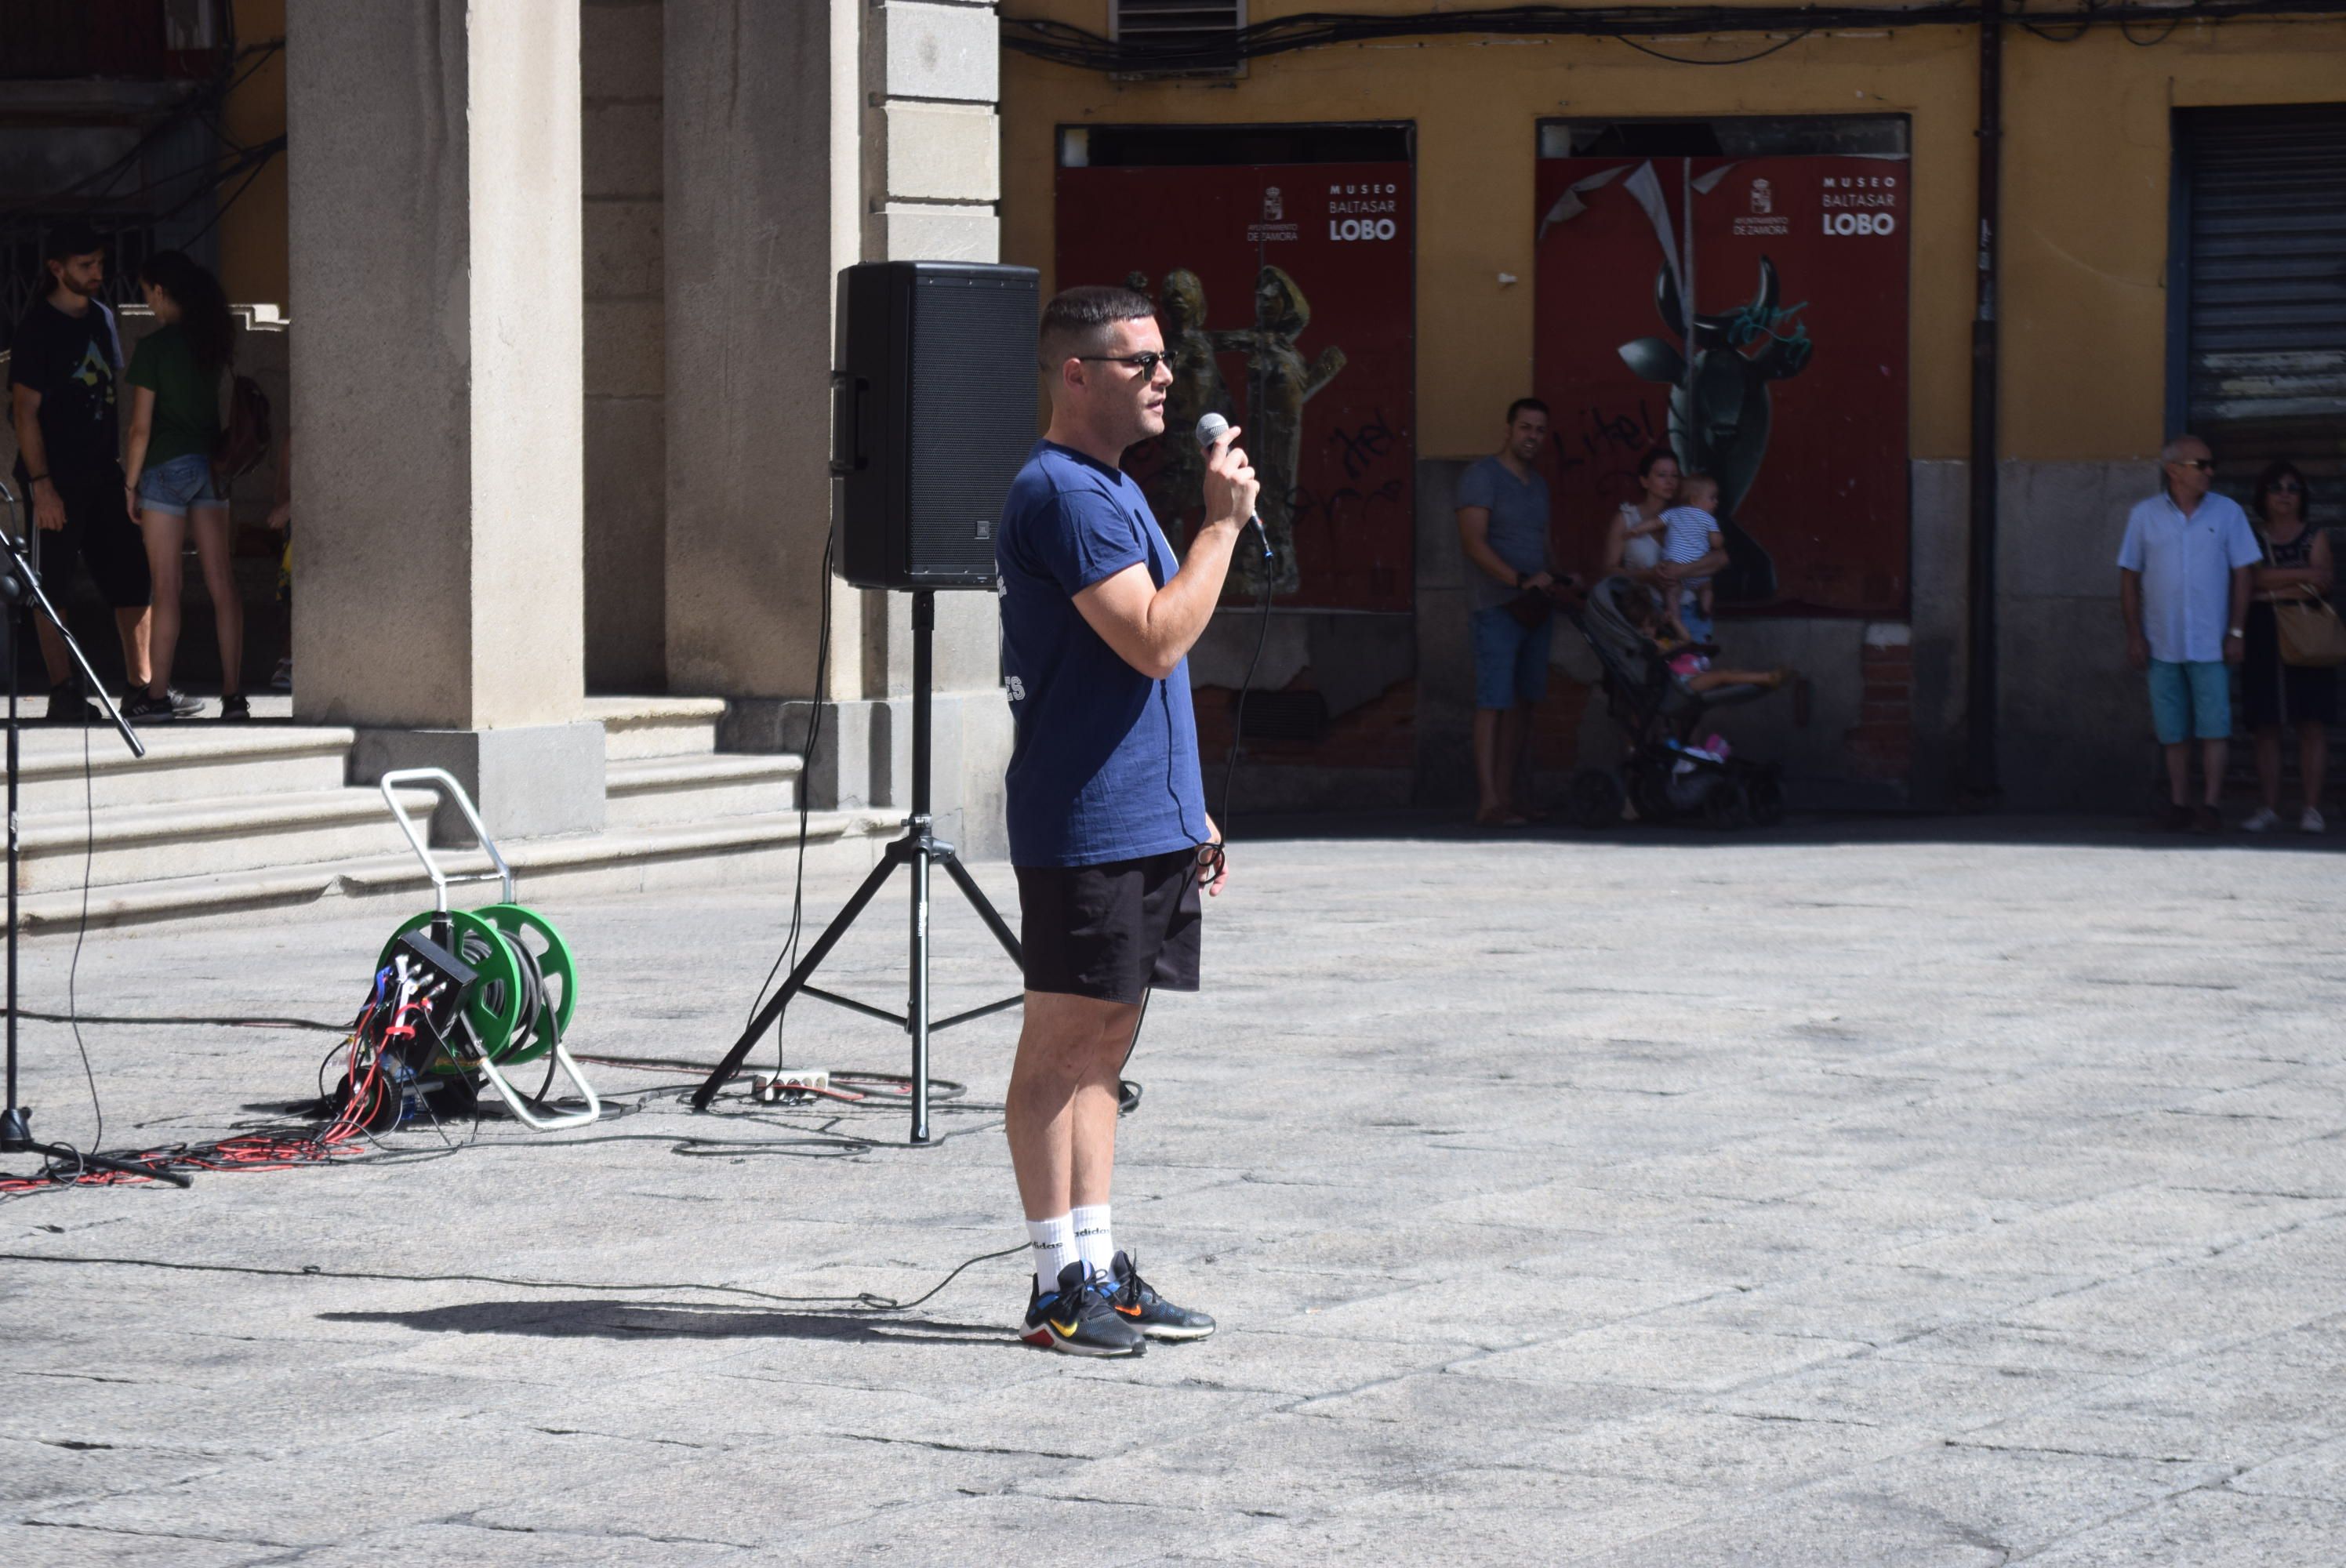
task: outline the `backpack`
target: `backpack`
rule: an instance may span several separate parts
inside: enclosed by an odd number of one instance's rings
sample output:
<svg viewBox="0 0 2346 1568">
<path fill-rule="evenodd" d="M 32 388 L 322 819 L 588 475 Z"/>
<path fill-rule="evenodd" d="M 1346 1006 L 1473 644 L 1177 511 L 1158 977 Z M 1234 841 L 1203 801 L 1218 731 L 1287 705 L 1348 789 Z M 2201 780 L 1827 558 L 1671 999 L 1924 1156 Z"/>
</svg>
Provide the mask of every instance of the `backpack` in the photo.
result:
<svg viewBox="0 0 2346 1568">
<path fill-rule="evenodd" d="M 271 407 L 269 398 L 256 382 L 223 367 L 220 392 L 220 433 L 210 454 L 218 490 L 224 495 L 230 484 L 256 467 L 269 454 L 272 443 Z"/>
</svg>

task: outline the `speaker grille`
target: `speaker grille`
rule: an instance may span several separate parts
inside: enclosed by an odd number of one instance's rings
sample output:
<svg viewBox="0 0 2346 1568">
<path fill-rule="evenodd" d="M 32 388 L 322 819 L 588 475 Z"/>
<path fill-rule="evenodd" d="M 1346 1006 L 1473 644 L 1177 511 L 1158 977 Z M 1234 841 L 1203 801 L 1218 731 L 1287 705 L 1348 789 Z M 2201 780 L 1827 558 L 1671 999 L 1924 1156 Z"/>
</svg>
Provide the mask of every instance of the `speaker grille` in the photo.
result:
<svg viewBox="0 0 2346 1568">
<path fill-rule="evenodd" d="M 994 533 L 1001 504 L 1035 436 L 1034 297 L 1030 281 L 1025 290 L 995 278 L 922 274 L 911 289 L 910 363 L 914 369 L 904 460 L 908 471 L 907 563 L 913 577 L 991 578 L 994 573 Z"/>
</svg>

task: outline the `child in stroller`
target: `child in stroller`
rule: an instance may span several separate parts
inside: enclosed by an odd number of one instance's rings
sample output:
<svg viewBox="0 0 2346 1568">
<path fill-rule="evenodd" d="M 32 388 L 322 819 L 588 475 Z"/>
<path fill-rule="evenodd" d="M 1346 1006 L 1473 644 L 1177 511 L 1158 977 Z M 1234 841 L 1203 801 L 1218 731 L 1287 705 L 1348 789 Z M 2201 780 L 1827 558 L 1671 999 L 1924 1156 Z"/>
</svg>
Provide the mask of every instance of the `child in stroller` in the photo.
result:
<svg viewBox="0 0 2346 1568">
<path fill-rule="evenodd" d="M 1735 686 L 1751 686 L 1772 691 L 1792 678 L 1794 672 L 1787 666 L 1766 672 L 1715 668 L 1702 644 L 1694 641 L 1677 620 L 1665 617 L 1660 600 L 1643 585 L 1632 584 L 1618 596 L 1621 607 L 1637 631 L 1651 641 L 1668 662 L 1668 670 L 1694 694 L 1703 694 Z"/>
<path fill-rule="evenodd" d="M 1609 707 L 1630 738 L 1629 752 L 1618 769 L 1587 769 L 1576 775 L 1570 789 L 1568 817 L 1576 826 L 1592 829 L 1618 825 L 1626 800 L 1645 821 L 1702 820 L 1719 827 L 1770 825 L 1782 818 L 1783 801 L 1778 768 L 1694 743 L 1698 726 L 1712 709 L 1760 699 L 1790 681 L 1790 669 L 1761 671 L 1710 668 L 1708 646 L 1680 641 L 1664 620 L 1661 605 L 1649 589 L 1624 576 L 1600 581 L 1582 604 L 1565 612 L 1597 656 Z"/>
</svg>

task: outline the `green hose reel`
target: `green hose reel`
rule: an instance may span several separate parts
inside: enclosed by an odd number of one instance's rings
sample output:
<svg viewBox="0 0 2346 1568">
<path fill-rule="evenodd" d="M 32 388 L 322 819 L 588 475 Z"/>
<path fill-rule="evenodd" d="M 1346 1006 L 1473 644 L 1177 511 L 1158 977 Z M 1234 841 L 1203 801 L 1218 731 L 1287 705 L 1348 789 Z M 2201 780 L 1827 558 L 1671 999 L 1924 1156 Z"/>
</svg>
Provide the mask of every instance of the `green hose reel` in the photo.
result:
<svg viewBox="0 0 2346 1568">
<path fill-rule="evenodd" d="M 456 952 L 480 977 L 464 1011 L 488 1060 L 503 1066 L 541 1059 L 568 1029 L 577 1003 L 575 958 L 556 929 L 544 916 L 519 903 L 495 903 L 473 911 L 450 911 Z M 401 938 L 413 932 L 427 932 L 439 911 L 427 910 L 410 918 L 393 932 L 377 961 L 378 970 L 392 963 Z M 444 1055 L 432 1065 L 434 1072 L 453 1074 L 468 1069 Z"/>
<path fill-rule="evenodd" d="M 434 886 L 434 908 L 411 917 L 391 935 L 376 962 L 376 973 L 404 962 L 398 949 L 401 938 L 446 919 L 454 952 L 477 976 L 464 1013 L 481 1052 L 476 1059 L 460 1061 L 443 1054 L 424 1070 L 445 1078 L 476 1072 L 499 1093 L 513 1117 L 535 1130 L 550 1131 L 589 1125 L 601 1115 L 601 1100 L 564 1044 L 576 1006 L 576 964 L 567 945 L 550 921 L 515 901 L 515 877 L 462 785 L 442 769 L 415 769 L 387 771 L 377 783 L 384 803 Z M 432 789 L 464 820 L 492 868 L 488 872 L 453 872 L 443 866 L 400 792 Z M 503 1069 L 549 1056 L 547 1084 L 558 1069 L 584 1104 L 578 1110 L 560 1110 L 523 1092 L 507 1079 Z M 504 901 L 470 911 L 451 910 L 447 891 L 454 881 L 500 881 Z"/>
</svg>

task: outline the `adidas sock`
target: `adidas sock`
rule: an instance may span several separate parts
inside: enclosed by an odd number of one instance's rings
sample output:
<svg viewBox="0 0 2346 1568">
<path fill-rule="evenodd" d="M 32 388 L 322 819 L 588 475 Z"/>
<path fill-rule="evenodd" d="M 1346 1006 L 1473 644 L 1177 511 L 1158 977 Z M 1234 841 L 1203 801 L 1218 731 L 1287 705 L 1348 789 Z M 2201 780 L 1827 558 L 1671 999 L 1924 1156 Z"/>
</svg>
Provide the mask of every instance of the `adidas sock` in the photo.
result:
<svg viewBox="0 0 2346 1568">
<path fill-rule="evenodd" d="M 1052 1218 L 1026 1221 L 1038 1289 L 1046 1296 L 1056 1290 L 1058 1275 L 1067 1264 L 1080 1261 L 1073 1217 L 1065 1215 Z"/>
<path fill-rule="evenodd" d="M 1075 1244 L 1082 1259 L 1090 1269 L 1113 1283 L 1111 1262 L 1115 1249 L 1112 1238 L 1109 1204 L 1076 1207 L 1070 1213 Z"/>
</svg>

